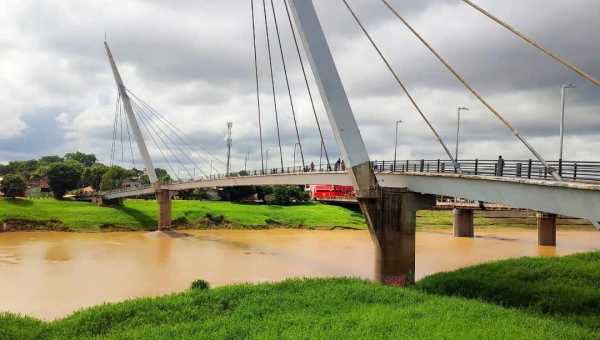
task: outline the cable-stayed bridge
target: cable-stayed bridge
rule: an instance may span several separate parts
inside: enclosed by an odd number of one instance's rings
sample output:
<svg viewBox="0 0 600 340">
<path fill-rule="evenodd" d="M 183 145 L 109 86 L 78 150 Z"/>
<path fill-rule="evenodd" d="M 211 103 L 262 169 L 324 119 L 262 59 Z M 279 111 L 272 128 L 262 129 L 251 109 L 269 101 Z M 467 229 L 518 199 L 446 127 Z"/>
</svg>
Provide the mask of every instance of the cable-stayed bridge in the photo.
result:
<svg viewBox="0 0 600 340">
<path fill-rule="evenodd" d="M 416 210 L 426 209 L 435 204 L 435 195 L 452 196 L 525 208 L 538 211 L 538 232 L 540 244 L 555 245 L 557 214 L 589 219 L 600 229 L 600 212 L 600 181 L 590 174 L 590 165 L 583 162 L 546 161 L 527 141 L 524 136 L 493 107 L 434 50 L 387 1 L 381 0 L 394 14 L 478 100 L 530 150 L 533 160 L 525 160 L 514 163 L 500 159 L 494 164 L 459 160 L 449 150 L 439 134 L 370 35 L 346 0 L 342 0 L 402 90 L 439 142 L 449 159 L 443 161 L 389 162 L 374 162 L 369 157 L 318 17 L 311 0 L 282 0 L 287 16 L 278 22 L 274 1 L 270 0 L 275 33 L 269 29 L 266 1 L 262 1 L 269 60 L 271 84 L 280 161 L 270 167 L 264 154 L 261 106 L 259 83 L 254 0 L 250 0 L 252 7 L 259 141 L 262 169 L 255 171 L 246 171 L 237 176 L 225 176 L 231 169 L 219 172 L 219 164 L 225 165 L 125 86 L 107 42 L 105 46 L 119 93 L 115 116 L 111 164 L 114 160 L 120 127 L 121 159 L 125 157 L 123 137 L 128 139 L 132 158 L 135 151 L 130 139 L 133 134 L 151 185 L 132 189 L 101 192 L 94 201 L 112 200 L 144 194 L 155 194 L 159 205 L 159 230 L 171 225 L 171 196 L 179 190 L 205 187 L 328 184 L 353 185 L 374 242 L 376 258 L 375 280 L 400 279 L 408 284 L 414 281 L 415 233 Z M 319 164 L 316 169 L 306 164 L 281 41 L 280 22 L 289 23 L 326 159 L 325 172 Z M 273 47 L 271 41 L 278 42 L 302 166 L 289 168 L 284 166 L 277 97 L 273 67 Z M 332 171 L 301 53 L 300 40 L 303 45 L 341 155 L 345 163 L 343 167 L 336 165 Z M 193 180 L 160 183 L 146 144 L 151 141 L 174 174 L 178 173 L 168 159 L 175 160 Z M 600 86 L 600 82 L 469 1 L 462 1 L 503 26 L 587 80 Z M 455 236 L 473 237 L 473 211 L 466 209 L 455 209 Z M 204 167 L 196 164 L 194 159 L 204 162 Z M 127 135 L 123 133 L 123 119 Z M 197 179 L 196 170 L 202 175 Z"/>
</svg>

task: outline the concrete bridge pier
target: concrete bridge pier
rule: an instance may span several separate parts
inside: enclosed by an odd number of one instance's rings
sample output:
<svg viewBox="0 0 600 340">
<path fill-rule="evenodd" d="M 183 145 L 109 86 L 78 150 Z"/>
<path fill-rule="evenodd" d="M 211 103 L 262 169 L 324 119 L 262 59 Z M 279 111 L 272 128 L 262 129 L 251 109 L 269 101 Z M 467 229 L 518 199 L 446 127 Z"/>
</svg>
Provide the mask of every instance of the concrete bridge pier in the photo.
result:
<svg viewBox="0 0 600 340">
<path fill-rule="evenodd" d="M 557 215 L 552 213 L 536 212 L 537 221 L 538 245 L 547 246 L 556 246 L 556 227 Z"/>
<path fill-rule="evenodd" d="M 375 281 L 390 285 L 403 286 L 414 284 L 415 276 L 415 251 L 416 211 L 429 208 L 435 205 L 436 199 L 435 195 L 425 195 L 407 192 L 406 188 L 377 188 L 378 192 L 370 197 L 359 197 L 359 202 L 367 221 L 374 244 L 375 250 L 375 270 L 374 277 Z"/>
<path fill-rule="evenodd" d="M 156 193 L 156 197 L 159 207 L 158 230 L 168 229 L 171 227 L 172 217 L 172 196 L 174 193 L 169 190 L 162 189 Z"/>
<path fill-rule="evenodd" d="M 473 209 L 467 209 L 453 208 L 453 233 L 454 237 L 474 237 L 474 230 L 473 213 L 474 215 Z"/>
</svg>

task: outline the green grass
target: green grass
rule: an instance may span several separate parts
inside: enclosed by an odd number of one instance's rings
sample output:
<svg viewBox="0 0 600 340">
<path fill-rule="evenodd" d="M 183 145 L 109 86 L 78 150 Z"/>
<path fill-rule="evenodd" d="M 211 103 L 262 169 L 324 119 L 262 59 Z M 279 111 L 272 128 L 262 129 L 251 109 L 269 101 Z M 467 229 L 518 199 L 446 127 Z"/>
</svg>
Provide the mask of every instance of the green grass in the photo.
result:
<svg viewBox="0 0 600 340">
<path fill-rule="evenodd" d="M 367 228 L 362 215 L 341 207 L 311 203 L 285 207 L 250 204 L 237 204 L 225 202 L 173 201 L 173 220 L 179 220 L 187 228 L 226 227 L 241 228 L 288 227 L 324 228 L 345 227 L 362 229 Z M 74 231 L 90 231 L 122 229 L 127 230 L 155 230 L 157 225 L 158 204 L 152 200 L 126 200 L 124 207 L 99 207 L 87 202 L 66 201 L 35 199 L 0 199 L 0 223 L 18 224 L 20 229 L 54 229 L 58 226 L 67 228 Z M 215 220 L 222 215 L 226 221 L 217 225 L 207 219 L 207 213 Z"/>
<path fill-rule="evenodd" d="M 388 287 L 357 279 L 296 279 L 273 284 L 243 285 L 226 286 L 211 290 L 194 290 L 162 297 L 137 299 L 115 304 L 108 304 L 80 311 L 57 321 L 46 323 L 27 318 L 18 318 L 12 315 L 0 316 L 0 339 L 258 339 L 482 339 L 486 338 L 507 339 L 588 339 L 599 338 L 592 330 L 563 322 L 531 315 L 521 311 L 469 300 L 429 295 L 415 290 Z"/>
<path fill-rule="evenodd" d="M 478 300 L 506 307 L 517 308 L 531 314 L 551 316 L 556 319 L 588 327 L 600 332 L 600 252 L 591 252 L 560 257 L 528 258 L 512 259 L 483 264 L 454 271 L 434 274 L 417 282 L 415 288 L 426 293 L 438 295 L 461 297 Z"/>
<path fill-rule="evenodd" d="M 56 321 L 47 322 L 11 314 L 0 314 L 0 339 L 300 339 L 600 339 L 600 252 L 574 254 L 561 258 L 525 258 L 499 261 L 430 276 L 417 282 L 415 287 L 405 289 L 385 286 L 360 279 L 341 278 L 329 279 L 292 279 L 277 283 L 231 285 L 209 290 L 196 289 L 155 298 L 142 298 L 84 309 Z"/>
</svg>

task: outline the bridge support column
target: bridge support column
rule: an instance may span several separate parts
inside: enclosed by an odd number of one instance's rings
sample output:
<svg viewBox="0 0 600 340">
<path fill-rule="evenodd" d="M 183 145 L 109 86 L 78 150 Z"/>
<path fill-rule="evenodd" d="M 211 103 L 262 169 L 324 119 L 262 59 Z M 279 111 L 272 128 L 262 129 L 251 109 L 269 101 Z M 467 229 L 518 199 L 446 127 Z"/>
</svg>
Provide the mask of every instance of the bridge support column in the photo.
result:
<svg viewBox="0 0 600 340">
<path fill-rule="evenodd" d="M 167 229 L 171 228 L 172 208 L 172 203 L 171 194 L 172 194 L 170 190 L 161 190 L 156 193 L 156 197 L 159 207 L 158 230 Z"/>
<path fill-rule="evenodd" d="M 361 208 L 367 220 L 375 250 L 375 270 L 374 277 L 375 281 L 390 285 L 405 286 L 413 284 L 415 279 L 415 249 L 416 211 L 429 208 L 434 205 L 436 200 L 434 195 L 424 195 L 408 192 L 403 188 L 379 188 L 376 197 L 360 197 L 359 201 Z"/>
<path fill-rule="evenodd" d="M 453 208 L 453 233 L 454 237 L 474 237 L 473 209 L 467 209 Z"/>
<path fill-rule="evenodd" d="M 556 214 L 539 212 L 536 213 L 537 221 L 538 245 L 547 246 L 556 246 L 556 222 L 557 216 Z"/>
</svg>

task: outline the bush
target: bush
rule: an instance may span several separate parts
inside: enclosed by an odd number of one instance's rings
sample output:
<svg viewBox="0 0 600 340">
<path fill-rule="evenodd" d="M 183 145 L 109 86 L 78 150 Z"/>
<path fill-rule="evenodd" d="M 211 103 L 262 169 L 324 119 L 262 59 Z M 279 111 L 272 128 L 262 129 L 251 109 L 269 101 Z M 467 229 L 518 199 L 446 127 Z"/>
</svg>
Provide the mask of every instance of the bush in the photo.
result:
<svg viewBox="0 0 600 340">
<path fill-rule="evenodd" d="M 194 281 L 190 284 L 190 290 L 206 290 L 210 289 L 210 284 L 207 282 L 203 280 L 199 279 Z"/>
<path fill-rule="evenodd" d="M 0 191 L 2 191 L 6 197 L 14 198 L 22 195 L 25 193 L 27 186 L 26 182 L 22 176 L 18 175 L 6 175 L 0 183 Z"/>
<path fill-rule="evenodd" d="M 266 197 L 267 203 L 270 205 L 280 205 L 282 206 L 289 205 L 293 202 L 304 202 L 309 200 L 309 195 L 303 192 L 302 188 L 299 186 L 274 186 L 273 189 L 272 194 Z"/>
</svg>

